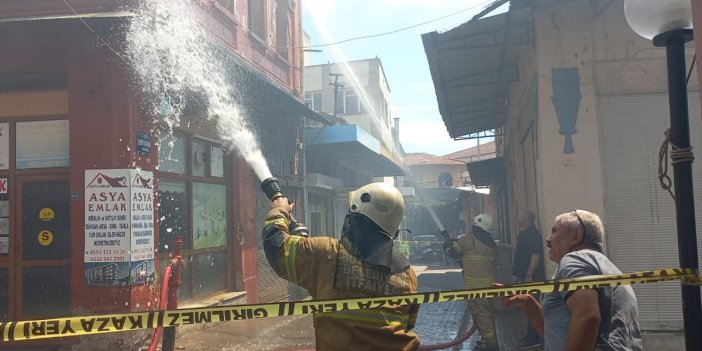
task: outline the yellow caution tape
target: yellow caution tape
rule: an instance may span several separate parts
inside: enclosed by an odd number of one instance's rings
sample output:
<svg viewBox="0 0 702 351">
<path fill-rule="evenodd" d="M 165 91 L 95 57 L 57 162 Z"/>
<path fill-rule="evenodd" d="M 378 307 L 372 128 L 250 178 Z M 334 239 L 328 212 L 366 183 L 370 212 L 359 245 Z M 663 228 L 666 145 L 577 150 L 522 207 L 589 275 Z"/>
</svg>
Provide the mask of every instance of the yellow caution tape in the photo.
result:
<svg viewBox="0 0 702 351">
<path fill-rule="evenodd" d="M 685 284 L 700 284 L 702 280 L 695 269 L 670 268 L 665 269 L 614 275 L 605 275 L 546 281 L 492 288 L 429 292 L 401 295 L 338 300 L 320 300 L 198 308 L 72 317 L 45 319 L 41 320 L 0 322 L 0 331 L 2 342 L 6 342 L 86 335 L 164 327 L 174 327 L 195 324 L 319 313 L 405 305 L 500 297 L 524 294 L 562 292 L 596 288 L 674 280 L 680 280 Z"/>
</svg>

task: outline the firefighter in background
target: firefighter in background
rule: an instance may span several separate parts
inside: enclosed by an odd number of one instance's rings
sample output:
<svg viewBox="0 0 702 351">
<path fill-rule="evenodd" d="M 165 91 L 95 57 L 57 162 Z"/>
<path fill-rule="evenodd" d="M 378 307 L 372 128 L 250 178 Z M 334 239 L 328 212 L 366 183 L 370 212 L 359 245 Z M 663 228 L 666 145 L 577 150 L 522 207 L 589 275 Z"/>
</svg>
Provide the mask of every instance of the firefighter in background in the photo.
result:
<svg viewBox="0 0 702 351">
<path fill-rule="evenodd" d="M 466 288 L 471 289 L 490 287 L 492 283 L 496 281 L 496 271 L 495 264 L 496 244 L 491 234 L 493 220 L 491 216 L 483 213 L 475 217 L 472 229 L 469 233 L 446 243 L 444 249 L 448 257 L 461 260 L 463 271 L 464 281 Z M 499 351 L 495 325 L 492 299 L 478 299 L 469 301 L 469 308 L 474 321 L 481 336 L 481 341 L 474 350 L 479 351 Z"/>
<path fill-rule="evenodd" d="M 340 240 L 326 236 L 304 237 L 289 234 L 288 227 L 292 208 L 287 198 L 281 197 L 273 201 L 262 230 L 264 250 L 269 263 L 279 276 L 308 290 L 314 299 L 343 299 L 415 293 L 417 288 L 417 278 L 408 260 L 393 244 L 404 214 L 404 201 L 401 193 L 393 186 L 383 183 L 373 183 L 362 187 L 352 193 L 349 210 L 345 219 Z M 409 305 L 349 311 L 316 313 L 313 318 L 316 340 L 316 350 L 418 350 L 420 340 L 411 330 L 415 324 L 419 305 Z"/>
</svg>

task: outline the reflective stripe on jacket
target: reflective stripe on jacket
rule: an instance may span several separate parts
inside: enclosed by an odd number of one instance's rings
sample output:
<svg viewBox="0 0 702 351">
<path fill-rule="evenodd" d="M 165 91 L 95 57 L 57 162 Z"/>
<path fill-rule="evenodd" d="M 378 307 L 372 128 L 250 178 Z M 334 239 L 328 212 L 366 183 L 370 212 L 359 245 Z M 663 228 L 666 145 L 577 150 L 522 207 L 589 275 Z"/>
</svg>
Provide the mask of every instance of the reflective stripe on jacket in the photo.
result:
<svg viewBox="0 0 702 351">
<path fill-rule="evenodd" d="M 276 264 L 275 271 L 283 278 L 307 289 L 314 299 L 322 300 L 333 299 L 346 299 L 399 294 L 416 292 L 417 282 L 415 273 L 411 267 L 393 274 L 363 262 L 349 253 L 339 241 L 330 237 L 313 237 L 309 238 L 287 235 L 287 216 L 283 209 L 272 209 L 266 218 L 265 225 L 273 224 L 279 229 L 283 236 L 282 244 L 275 252 L 276 257 L 268 257 L 269 262 Z M 419 346 L 419 339 L 411 330 L 415 325 L 419 305 L 410 305 L 348 311 L 319 313 L 314 316 L 316 347 L 317 351 L 334 350 L 417 350 Z"/>
<path fill-rule="evenodd" d="M 461 258 L 463 269 L 464 282 L 467 288 L 471 289 L 475 288 L 488 287 L 495 281 L 495 249 L 488 246 L 474 237 L 471 232 L 459 238 L 453 245 L 453 250 L 461 254 Z"/>
</svg>

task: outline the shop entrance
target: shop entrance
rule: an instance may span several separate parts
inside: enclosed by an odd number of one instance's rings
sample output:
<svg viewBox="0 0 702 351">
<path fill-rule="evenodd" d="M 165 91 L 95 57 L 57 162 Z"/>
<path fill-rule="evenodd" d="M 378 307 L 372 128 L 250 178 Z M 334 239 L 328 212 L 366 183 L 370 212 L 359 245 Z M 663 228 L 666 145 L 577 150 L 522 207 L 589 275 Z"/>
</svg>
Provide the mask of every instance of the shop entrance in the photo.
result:
<svg viewBox="0 0 702 351">
<path fill-rule="evenodd" d="M 18 176 L 15 191 L 17 201 L 15 209 L 15 235 L 9 239 L 17 245 L 10 245 L 11 256 L 15 256 L 10 282 L 10 303 L 14 310 L 9 316 L 11 320 L 70 315 L 71 296 L 70 271 L 71 238 L 70 233 L 70 192 L 68 179 L 51 176 Z"/>
</svg>

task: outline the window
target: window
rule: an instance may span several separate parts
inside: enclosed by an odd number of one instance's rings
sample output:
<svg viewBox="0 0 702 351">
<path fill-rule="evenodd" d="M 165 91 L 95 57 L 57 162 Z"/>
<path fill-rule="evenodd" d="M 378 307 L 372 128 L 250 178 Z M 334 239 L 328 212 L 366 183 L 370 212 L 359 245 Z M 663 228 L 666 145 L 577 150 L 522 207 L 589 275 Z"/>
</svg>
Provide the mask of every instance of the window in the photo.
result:
<svg viewBox="0 0 702 351">
<path fill-rule="evenodd" d="M 343 90 L 342 92 L 338 92 L 335 96 L 335 105 L 334 103 L 335 114 L 341 114 L 345 113 L 344 102 L 344 95 Z"/>
<path fill-rule="evenodd" d="M 358 114 L 360 111 L 359 104 L 359 100 L 357 95 L 355 91 L 351 90 L 348 90 L 344 92 L 345 98 L 345 102 L 344 104 L 345 110 L 344 112 L 348 114 Z"/>
<path fill-rule="evenodd" d="M 234 0 L 216 0 L 216 2 L 229 11 L 229 12 L 234 13 Z"/>
<path fill-rule="evenodd" d="M 289 59 L 289 20 L 288 16 L 289 12 L 289 5 L 288 0 L 277 0 L 276 15 L 276 51 L 279 55 L 285 59 Z"/>
<path fill-rule="evenodd" d="M 168 172 L 181 174 L 185 174 L 186 166 L 186 143 L 184 138 L 174 135 L 169 135 L 167 134 L 159 137 L 158 152 L 159 163 L 157 169 L 163 172 Z"/>
<path fill-rule="evenodd" d="M 343 95 L 343 104 L 339 108 L 340 112 L 344 114 L 358 114 L 366 112 L 363 107 L 362 103 L 358 95 L 355 90 L 351 89 L 352 90 L 344 90 Z"/>
<path fill-rule="evenodd" d="M 222 146 L 207 140 L 180 135 L 162 137 L 159 146 L 158 188 L 159 210 L 158 233 L 158 245 L 161 262 L 167 261 L 170 253 L 174 251 L 177 236 L 183 239 L 182 255 L 185 261 L 190 263 L 182 273 L 183 285 L 180 290 L 180 299 L 185 300 L 213 294 L 225 290 L 229 270 L 227 262 L 227 235 L 228 231 L 227 214 L 227 194 L 223 150 Z"/>
<path fill-rule="evenodd" d="M 69 156 L 69 120 L 49 120 L 47 121 L 17 122 L 16 127 L 16 169 L 23 169 L 65 167 L 69 167 L 70 163 Z"/>
<path fill-rule="evenodd" d="M 267 28 L 266 24 L 267 14 L 266 7 L 267 9 L 267 0 L 248 0 L 248 8 L 249 12 L 248 21 L 249 30 L 254 34 L 260 39 L 265 40 L 267 35 Z"/>
<path fill-rule="evenodd" d="M 320 92 L 316 92 L 308 93 L 310 92 L 306 93 L 305 94 L 305 105 L 309 108 L 313 110 L 318 112 L 322 112 L 323 110 L 322 97 L 322 93 Z"/>
<path fill-rule="evenodd" d="M 449 187 L 453 186 L 453 180 L 451 175 L 447 172 L 443 172 L 439 175 L 438 180 L 438 187 Z"/>
</svg>

